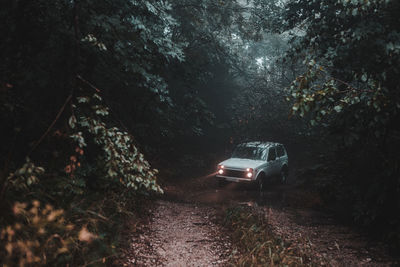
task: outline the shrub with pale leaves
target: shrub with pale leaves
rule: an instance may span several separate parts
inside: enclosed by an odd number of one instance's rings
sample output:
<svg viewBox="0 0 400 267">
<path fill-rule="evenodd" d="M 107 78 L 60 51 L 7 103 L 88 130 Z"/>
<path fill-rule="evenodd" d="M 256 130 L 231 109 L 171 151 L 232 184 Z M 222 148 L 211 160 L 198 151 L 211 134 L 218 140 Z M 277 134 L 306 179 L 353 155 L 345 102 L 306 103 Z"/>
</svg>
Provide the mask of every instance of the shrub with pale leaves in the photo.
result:
<svg viewBox="0 0 400 267">
<path fill-rule="evenodd" d="M 119 129 L 118 127 L 109 127 L 104 120 L 109 114 L 108 108 L 103 105 L 101 97 L 96 94 L 90 97 L 78 97 L 74 109 L 74 114 L 69 120 L 69 125 L 76 132 L 70 136 L 77 144 L 81 148 L 88 147 L 86 139 L 93 138 L 95 145 L 101 148 L 102 154 L 98 156 L 99 164 L 103 170 L 106 177 L 113 181 L 117 181 L 124 186 L 132 189 L 136 191 L 141 190 L 159 193 L 163 192 L 161 188 L 156 181 L 156 176 L 158 170 L 152 169 L 149 163 L 144 159 L 144 155 L 140 153 L 134 143 L 132 136 L 128 133 Z"/>
</svg>

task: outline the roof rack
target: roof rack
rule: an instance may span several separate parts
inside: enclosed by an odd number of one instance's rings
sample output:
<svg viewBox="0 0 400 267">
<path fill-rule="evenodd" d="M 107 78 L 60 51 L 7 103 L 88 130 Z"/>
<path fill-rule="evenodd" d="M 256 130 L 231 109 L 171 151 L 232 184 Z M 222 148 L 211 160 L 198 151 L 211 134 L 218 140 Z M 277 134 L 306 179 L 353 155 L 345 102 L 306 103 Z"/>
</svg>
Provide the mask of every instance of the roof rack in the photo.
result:
<svg viewBox="0 0 400 267">
<path fill-rule="evenodd" d="M 270 146 L 280 144 L 275 142 L 258 141 L 252 141 L 250 142 L 245 142 L 238 145 L 240 145 L 252 147 L 268 147 Z"/>
</svg>

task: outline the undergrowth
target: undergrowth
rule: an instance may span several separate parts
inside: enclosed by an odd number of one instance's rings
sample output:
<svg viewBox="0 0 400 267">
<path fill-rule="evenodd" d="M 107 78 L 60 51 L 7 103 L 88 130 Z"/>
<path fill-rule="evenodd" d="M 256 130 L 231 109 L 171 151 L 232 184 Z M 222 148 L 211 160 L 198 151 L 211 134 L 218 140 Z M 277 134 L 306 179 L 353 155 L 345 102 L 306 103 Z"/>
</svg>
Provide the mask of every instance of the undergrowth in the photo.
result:
<svg viewBox="0 0 400 267">
<path fill-rule="evenodd" d="M 226 210 L 225 226 L 231 230 L 231 235 L 234 243 L 237 247 L 240 253 L 236 256 L 232 257 L 231 264 L 234 266 L 313 266 L 322 264 L 314 262 L 309 252 L 304 248 L 300 248 L 286 243 L 274 234 L 268 224 L 264 214 L 261 214 L 254 210 L 244 207 L 234 207 Z"/>
<path fill-rule="evenodd" d="M 23 202 L 16 202 L 7 210 L 3 210 L 4 215 L 0 222 L 0 262 L 2 266 L 99 266 L 110 265 L 120 256 L 123 226 L 127 220 L 135 220 L 142 213 L 141 208 L 148 199 L 147 197 L 133 196 L 124 192 L 117 193 L 113 192 L 92 192 L 83 198 L 75 198 L 66 205 L 60 206 L 50 200 L 27 200 Z"/>
<path fill-rule="evenodd" d="M 12 172 L 8 174 L 0 173 L 0 267 L 20 266 L 101 266 L 112 264 L 119 256 L 121 249 L 120 233 L 125 222 L 136 215 L 142 213 L 143 201 L 148 200 L 151 196 L 163 192 L 156 180 L 157 170 L 152 168 L 140 152 L 130 134 L 114 126 L 114 122 L 108 118 L 108 108 L 103 104 L 100 96 L 96 94 L 87 97 L 68 98 L 65 103 L 71 102 L 72 114 L 67 123 L 53 124 L 40 140 L 46 140 L 41 146 L 35 145 L 32 159 L 28 157 L 21 165 L 17 160 L 12 162 Z"/>
</svg>

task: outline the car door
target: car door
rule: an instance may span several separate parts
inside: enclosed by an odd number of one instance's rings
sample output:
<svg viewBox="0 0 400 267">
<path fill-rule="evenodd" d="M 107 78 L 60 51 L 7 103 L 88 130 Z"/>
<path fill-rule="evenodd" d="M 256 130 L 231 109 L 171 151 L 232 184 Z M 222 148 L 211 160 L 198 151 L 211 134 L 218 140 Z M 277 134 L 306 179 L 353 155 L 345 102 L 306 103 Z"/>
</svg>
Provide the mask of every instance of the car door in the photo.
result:
<svg viewBox="0 0 400 267">
<path fill-rule="evenodd" d="M 277 165 L 278 171 L 280 171 L 282 167 L 285 162 L 285 158 L 284 155 L 285 157 L 284 149 L 282 145 L 278 145 L 276 148 L 277 160 Z"/>
<path fill-rule="evenodd" d="M 277 163 L 276 152 L 276 148 L 274 147 L 270 147 L 268 153 L 268 159 L 267 157 L 268 166 L 267 175 L 275 175 L 280 171 L 276 170 L 278 169 Z"/>
</svg>

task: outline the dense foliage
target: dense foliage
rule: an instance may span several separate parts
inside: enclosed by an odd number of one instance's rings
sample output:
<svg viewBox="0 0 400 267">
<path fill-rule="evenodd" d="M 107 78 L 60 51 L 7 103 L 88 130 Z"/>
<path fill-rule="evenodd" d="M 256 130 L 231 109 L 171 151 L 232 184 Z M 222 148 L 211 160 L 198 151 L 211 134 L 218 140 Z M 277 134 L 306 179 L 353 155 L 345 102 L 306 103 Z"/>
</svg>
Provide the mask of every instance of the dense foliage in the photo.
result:
<svg viewBox="0 0 400 267">
<path fill-rule="evenodd" d="M 137 108 L 144 99 L 150 98 L 160 107 L 172 104 L 165 81 L 160 74 L 170 60 L 183 61 L 182 43 L 173 41 L 170 32 L 177 24 L 170 14 L 171 7 L 166 1 L 59 1 L 54 2 L 2 1 L 0 15 L 4 23 L 0 26 L 2 34 L 0 71 L 2 142 L 0 159 L 3 166 L 0 173 L 1 200 L 0 237 L 0 259 L 6 266 L 39 264 L 44 265 L 104 263 L 117 254 L 118 233 L 123 225 L 122 219 L 133 214 L 132 209 L 137 207 L 144 194 L 163 192 L 156 182 L 157 170 L 153 169 L 140 152 L 137 143 L 122 122 L 121 112 L 129 114 L 130 110 L 120 108 L 122 104 L 131 103 L 125 107 Z"/>
<path fill-rule="evenodd" d="M 291 39 L 291 47 L 288 58 L 302 60 L 307 67 L 306 72 L 297 77 L 289 89 L 289 93 L 294 101 L 292 112 L 304 116 L 310 116 L 311 124 L 323 124 L 329 132 L 334 134 L 334 142 L 339 150 L 328 161 L 330 177 L 322 179 L 322 186 L 325 192 L 332 191 L 326 195 L 330 202 L 339 201 L 343 206 L 342 211 L 347 210 L 357 222 L 374 229 L 376 233 L 385 232 L 388 239 L 400 245 L 399 227 L 400 223 L 399 211 L 400 207 L 399 190 L 400 159 L 397 151 L 399 147 L 399 114 L 400 104 L 398 78 L 399 73 L 400 21 L 398 17 L 400 6 L 397 1 L 375 1 L 297 1 L 289 2 L 286 11 L 286 28 L 297 34 Z"/>
</svg>

